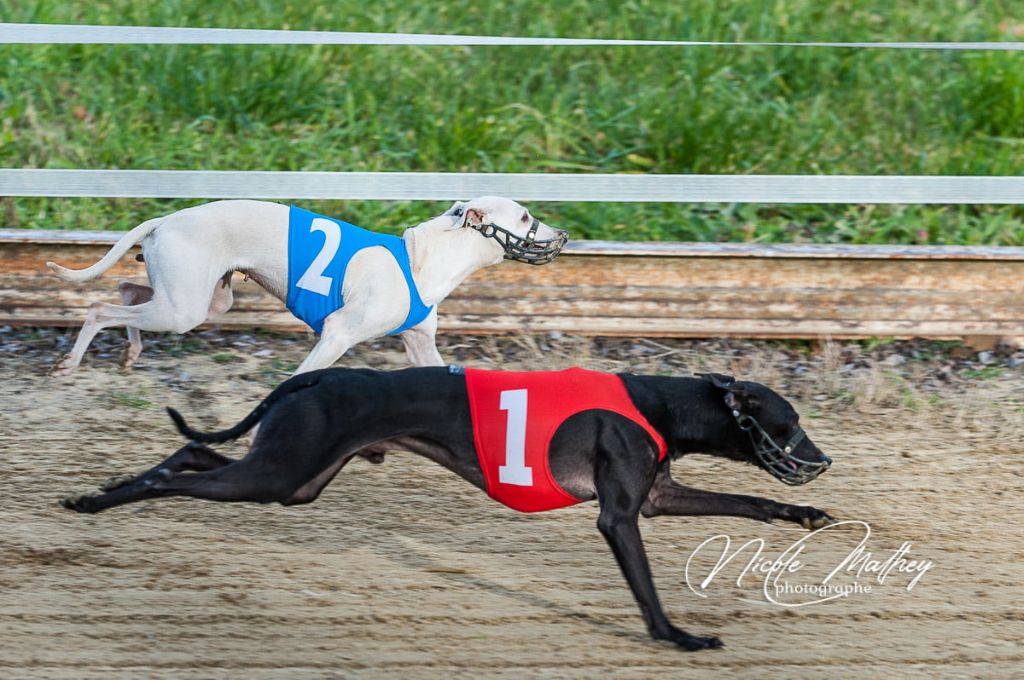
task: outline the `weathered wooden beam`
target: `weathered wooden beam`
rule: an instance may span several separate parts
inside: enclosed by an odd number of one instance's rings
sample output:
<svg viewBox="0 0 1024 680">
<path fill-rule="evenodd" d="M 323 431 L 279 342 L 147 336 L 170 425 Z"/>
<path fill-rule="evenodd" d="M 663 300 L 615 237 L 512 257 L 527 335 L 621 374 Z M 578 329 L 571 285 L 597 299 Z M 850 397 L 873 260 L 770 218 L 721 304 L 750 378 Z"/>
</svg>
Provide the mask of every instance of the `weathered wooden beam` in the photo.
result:
<svg viewBox="0 0 1024 680">
<path fill-rule="evenodd" d="M 584 334 L 701 337 L 725 336 L 798 338 L 894 336 L 943 337 L 982 336 L 1024 339 L 1024 248 L 893 246 L 628 243 L 586 241 L 570 243 L 562 257 L 543 268 L 507 263 L 478 272 L 442 303 L 441 330 L 475 333 L 554 330 Z M 121 233 L 0 230 L 0 323 L 24 325 L 78 325 L 90 301 L 117 301 L 116 280 L 146 281 L 144 266 L 129 254 L 99 279 L 77 286 L 58 280 L 43 265 L 49 259 L 77 269 L 96 262 Z M 238 275 L 235 284 L 235 306 L 215 323 L 234 328 L 304 329 L 277 300 Z"/>
</svg>

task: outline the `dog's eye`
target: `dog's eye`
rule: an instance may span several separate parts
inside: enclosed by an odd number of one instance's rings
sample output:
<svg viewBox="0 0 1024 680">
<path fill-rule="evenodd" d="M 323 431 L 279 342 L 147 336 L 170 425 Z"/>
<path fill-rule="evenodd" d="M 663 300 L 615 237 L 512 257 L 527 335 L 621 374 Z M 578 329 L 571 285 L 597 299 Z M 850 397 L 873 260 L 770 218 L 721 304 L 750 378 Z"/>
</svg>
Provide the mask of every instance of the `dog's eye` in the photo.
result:
<svg viewBox="0 0 1024 680">
<path fill-rule="evenodd" d="M 528 213 L 526 213 L 524 212 L 521 218 L 521 221 L 525 223 L 528 221 Z"/>
<path fill-rule="evenodd" d="M 464 210 L 463 206 L 459 205 L 454 207 L 451 212 L 452 215 L 456 217 L 462 217 Z"/>
</svg>

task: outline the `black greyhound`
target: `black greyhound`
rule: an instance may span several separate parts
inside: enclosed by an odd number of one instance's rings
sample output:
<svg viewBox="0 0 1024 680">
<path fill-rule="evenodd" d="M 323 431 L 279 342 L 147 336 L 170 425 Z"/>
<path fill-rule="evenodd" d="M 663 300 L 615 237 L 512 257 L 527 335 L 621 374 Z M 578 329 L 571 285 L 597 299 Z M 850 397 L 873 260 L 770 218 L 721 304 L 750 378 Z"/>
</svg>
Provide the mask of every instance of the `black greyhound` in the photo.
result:
<svg viewBox="0 0 1024 680">
<path fill-rule="evenodd" d="M 551 472 L 562 489 L 578 499 L 600 501 L 598 528 L 607 540 L 640 607 L 650 635 L 689 650 L 721 647 L 719 638 L 693 636 L 670 624 L 658 601 L 638 526 L 638 515 L 739 516 L 763 521 L 786 520 L 814 529 L 833 521 L 823 510 L 755 497 L 704 491 L 676 484 L 670 477 L 670 461 L 688 453 L 706 453 L 758 465 L 786 483 L 807 483 L 832 463 L 804 434 L 795 411 L 785 399 L 763 385 L 714 374 L 691 378 L 621 375 L 629 399 L 666 443 L 669 455 L 659 462 L 659 449 L 648 430 L 622 415 L 605 410 L 585 410 L 565 420 L 551 439 L 548 456 Z M 358 369 L 326 369 L 297 376 L 284 382 L 235 427 L 219 433 L 194 432 L 174 409 L 168 409 L 181 432 L 193 441 L 152 469 L 136 477 L 124 479 L 101 494 L 70 497 L 61 502 L 69 509 L 92 513 L 126 503 L 159 497 L 188 496 L 220 501 L 277 502 L 286 505 L 312 502 L 347 462 L 357 455 L 381 463 L 385 451 L 404 450 L 427 456 L 482 489 L 487 488 L 475 445 L 466 380 L 460 368 L 415 368 L 392 372 Z M 260 427 L 247 455 L 239 460 L 228 458 L 201 444 L 236 439 L 260 422 Z"/>
</svg>

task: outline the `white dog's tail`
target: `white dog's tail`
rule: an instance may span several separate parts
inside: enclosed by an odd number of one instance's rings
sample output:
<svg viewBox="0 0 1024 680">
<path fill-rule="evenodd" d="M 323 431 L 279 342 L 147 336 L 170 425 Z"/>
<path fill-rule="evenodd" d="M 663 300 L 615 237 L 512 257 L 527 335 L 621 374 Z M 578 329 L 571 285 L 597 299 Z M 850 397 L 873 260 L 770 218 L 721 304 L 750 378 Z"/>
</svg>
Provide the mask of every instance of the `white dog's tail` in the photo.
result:
<svg viewBox="0 0 1024 680">
<path fill-rule="evenodd" d="M 129 231 L 113 245 L 111 249 L 97 262 L 88 268 L 77 270 L 68 269 L 53 262 L 46 262 L 47 267 L 63 280 L 73 282 L 82 282 L 90 280 L 100 275 L 112 266 L 132 247 L 142 240 L 157 228 L 167 216 L 146 221 Z"/>
</svg>

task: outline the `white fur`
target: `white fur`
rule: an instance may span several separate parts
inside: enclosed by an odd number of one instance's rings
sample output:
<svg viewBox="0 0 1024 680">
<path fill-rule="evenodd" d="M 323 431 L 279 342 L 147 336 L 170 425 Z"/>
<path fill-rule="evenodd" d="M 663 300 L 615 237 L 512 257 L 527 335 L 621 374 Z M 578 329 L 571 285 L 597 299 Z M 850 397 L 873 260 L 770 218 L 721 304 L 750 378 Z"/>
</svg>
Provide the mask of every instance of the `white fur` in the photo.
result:
<svg viewBox="0 0 1024 680">
<path fill-rule="evenodd" d="M 130 342 L 123 361 L 128 367 L 141 353 L 140 331 L 172 331 L 184 334 L 215 315 L 225 313 L 232 305 L 231 276 L 236 271 L 246 274 L 282 301 L 286 301 L 288 280 L 287 246 L 289 207 L 278 203 L 245 200 L 211 202 L 145 222 L 123 236 L 100 261 L 84 270 L 70 270 L 48 261 L 47 266 L 66 281 L 81 282 L 95 278 L 108 269 L 134 245 L 141 242 L 151 286 L 121 283 L 122 305 L 93 302 L 73 349 L 53 367 L 53 375 L 68 375 L 78 366 L 97 331 L 111 326 L 127 326 Z M 504 254 L 500 245 L 467 225 L 491 222 L 525 237 L 532 219 L 524 207 L 501 197 L 482 197 L 466 203 L 457 203 L 441 215 L 406 230 L 402 237 L 407 245 L 413 277 L 425 305 L 437 305 L 467 277 L 480 268 L 501 262 Z M 394 256 L 381 246 L 359 250 L 348 266 L 342 291 L 345 306 L 325 319 L 322 336 L 296 373 L 329 367 L 354 344 L 384 335 L 404 323 L 409 309 L 408 287 Z M 415 365 L 444 365 L 435 343 L 437 307 L 428 318 L 400 335 L 411 363 Z M 544 240 L 556 237 L 554 230 L 541 223 L 536 239 Z"/>
</svg>

